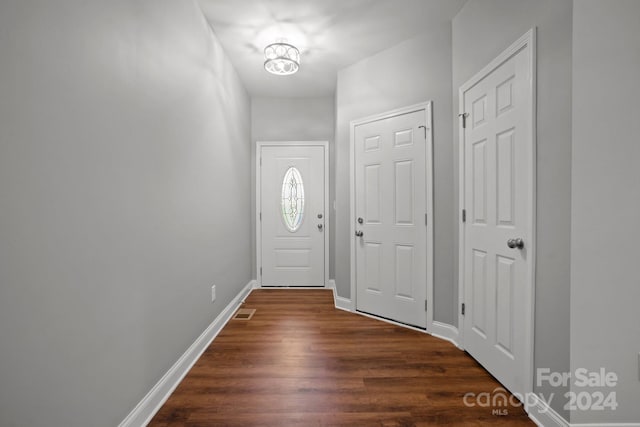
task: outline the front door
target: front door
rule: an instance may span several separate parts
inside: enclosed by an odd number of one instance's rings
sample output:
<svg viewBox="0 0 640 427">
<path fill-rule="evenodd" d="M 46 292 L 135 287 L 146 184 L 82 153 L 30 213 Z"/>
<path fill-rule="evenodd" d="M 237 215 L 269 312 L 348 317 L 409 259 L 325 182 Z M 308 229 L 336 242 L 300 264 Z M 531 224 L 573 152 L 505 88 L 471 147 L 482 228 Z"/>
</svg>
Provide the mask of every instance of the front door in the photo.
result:
<svg viewBox="0 0 640 427">
<path fill-rule="evenodd" d="M 321 145 L 260 145 L 260 203 L 259 207 L 261 241 L 260 256 L 261 261 L 260 272 L 262 286 L 325 286 L 325 224 L 327 224 L 325 209 L 325 147 Z"/>
<path fill-rule="evenodd" d="M 427 108 L 423 107 L 415 110 L 356 125 L 354 129 L 355 179 L 355 196 L 356 310 L 423 328 L 427 326 L 426 302 L 428 269 L 427 234 L 428 209 L 427 180 L 427 155 L 431 129 Z"/>
<path fill-rule="evenodd" d="M 533 164 L 532 107 L 532 67 L 531 44 L 529 43 L 496 61 L 497 65 L 471 82 L 461 91 L 465 117 L 462 133 L 464 163 L 462 179 L 466 219 L 462 227 L 463 246 L 464 314 L 464 348 L 506 387 L 512 392 L 522 395 L 527 392 L 530 370 L 531 342 L 532 282 Z"/>
</svg>

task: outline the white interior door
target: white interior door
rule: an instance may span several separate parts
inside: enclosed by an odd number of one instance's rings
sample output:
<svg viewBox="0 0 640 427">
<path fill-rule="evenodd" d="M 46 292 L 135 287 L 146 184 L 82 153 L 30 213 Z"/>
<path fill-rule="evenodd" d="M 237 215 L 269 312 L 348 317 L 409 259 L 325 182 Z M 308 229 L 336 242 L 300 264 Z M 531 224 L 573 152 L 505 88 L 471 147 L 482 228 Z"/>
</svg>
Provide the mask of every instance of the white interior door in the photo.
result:
<svg viewBox="0 0 640 427">
<path fill-rule="evenodd" d="M 427 228 L 428 212 L 427 175 L 427 146 L 431 140 L 430 112 L 424 108 L 414 111 L 356 125 L 354 129 L 355 181 L 355 199 L 356 309 L 361 311 L 423 328 L 427 326 L 426 302 L 427 294 L 428 262 Z"/>
<path fill-rule="evenodd" d="M 261 264 L 260 270 L 262 286 L 325 286 L 325 226 L 326 222 L 325 205 L 325 147 L 316 145 L 282 146 L 261 146 L 260 186 L 260 200 Z"/>
<path fill-rule="evenodd" d="M 463 182 L 466 220 L 463 224 L 464 320 L 464 348 L 512 392 L 523 394 L 528 391 L 532 342 L 531 314 L 533 305 L 532 278 L 533 191 L 534 179 L 532 69 L 531 42 L 496 61 L 498 66 L 487 68 L 487 73 L 477 76 L 461 94 L 465 114 L 465 126 L 462 132 L 464 157 Z"/>
</svg>

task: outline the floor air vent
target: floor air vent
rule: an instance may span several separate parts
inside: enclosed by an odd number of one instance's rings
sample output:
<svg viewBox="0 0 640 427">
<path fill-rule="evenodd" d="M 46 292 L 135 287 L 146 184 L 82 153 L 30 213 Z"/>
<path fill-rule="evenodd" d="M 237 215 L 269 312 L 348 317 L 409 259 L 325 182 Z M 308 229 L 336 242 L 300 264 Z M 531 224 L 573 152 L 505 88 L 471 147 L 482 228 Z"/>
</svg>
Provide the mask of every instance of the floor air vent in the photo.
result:
<svg viewBox="0 0 640 427">
<path fill-rule="evenodd" d="M 256 310 L 254 309 L 239 309 L 236 313 L 233 318 L 235 320 L 250 320 L 254 314 Z"/>
</svg>

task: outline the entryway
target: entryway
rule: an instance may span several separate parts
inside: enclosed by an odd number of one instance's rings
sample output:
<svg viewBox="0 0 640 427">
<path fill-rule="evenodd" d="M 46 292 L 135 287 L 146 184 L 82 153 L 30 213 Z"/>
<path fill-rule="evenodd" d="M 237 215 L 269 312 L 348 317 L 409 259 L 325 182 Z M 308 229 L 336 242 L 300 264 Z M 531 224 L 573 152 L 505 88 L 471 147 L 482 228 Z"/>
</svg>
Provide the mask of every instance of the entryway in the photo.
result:
<svg viewBox="0 0 640 427">
<path fill-rule="evenodd" d="M 327 142 L 293 142 L 258 142 L 257 149 L 256 197 L 257 215 L 256 219 L 258 284 L 264 287 L 271 286 L 283 286 L 320 287 L 325 286 L 328 275 L 328 221 L 326 207 L 328 203 L 328 157 Z"/>
</svg>

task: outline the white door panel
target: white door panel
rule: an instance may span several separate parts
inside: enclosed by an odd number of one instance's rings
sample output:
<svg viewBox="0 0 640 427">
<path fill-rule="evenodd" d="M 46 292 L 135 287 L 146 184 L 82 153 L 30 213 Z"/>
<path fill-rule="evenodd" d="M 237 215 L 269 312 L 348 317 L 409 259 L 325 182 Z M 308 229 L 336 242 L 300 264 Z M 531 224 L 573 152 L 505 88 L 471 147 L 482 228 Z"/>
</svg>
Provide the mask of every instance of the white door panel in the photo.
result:
<svg viewBox="0 0 640 427">
<path fill-rule="evenodd" d="M 533 163 L 531 69 L 530 55 L 527 49 L 522 49 L 507 59 L 463 93 L 464 111 L 468 114 L 463 132 L 464 168 L 464 207 L 466 211 L 466 221 L 463 227 L 463 258 L 465 314 L 464 319 L 464 345 L 466 350 L 513 393 L 525 393 L 528 379 L 529 347 L 527 342 L 530 338 L 528 316 L 532 307 L 531 259 L 528 244 L 532 242 L 532 223 Z M 519 237 L 526 243 L 522 249 L 508 247 L 507 241 Z"/>
<path fill-rule="evenodd" d="M 325 181 L 324 146 L 263 146 L 260 153 L 262 161 L 260 169 L 261 235 L 262 286 L 324 286 L 325 257 L 325 228 L 324 185 Z"/>
<path fill-rule="evenodd" d="M 427 230 L 425 218 L 427 212 L 427 132 L 431 131 L 427 112 L 423 109 L 357 125 L 354 130 L 355 158 L 355 198 L 356 230 L 363 235 L 356 238 L 356 308 L 361 311 L 420 327 L 426 327 L 427 319 L 425 304 L 427 292 L 427 256 Z"/>
</svg>

